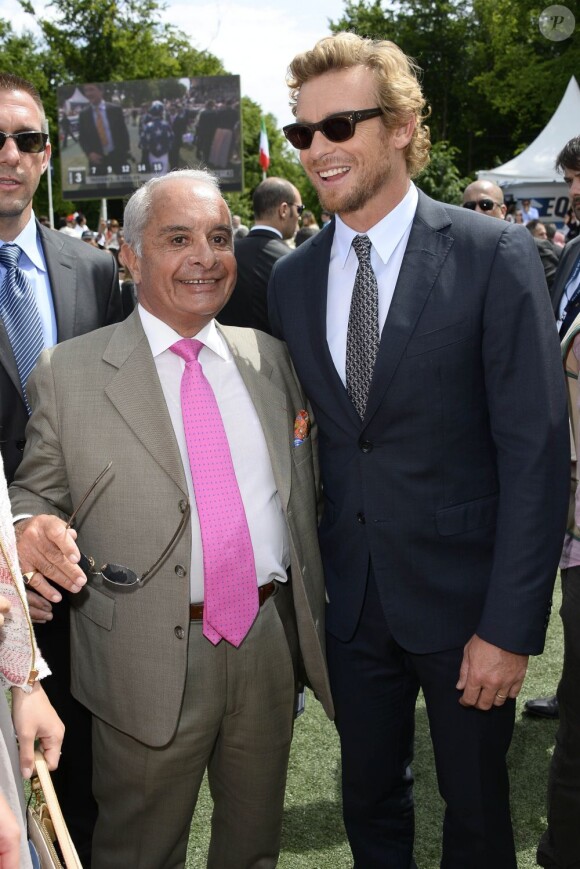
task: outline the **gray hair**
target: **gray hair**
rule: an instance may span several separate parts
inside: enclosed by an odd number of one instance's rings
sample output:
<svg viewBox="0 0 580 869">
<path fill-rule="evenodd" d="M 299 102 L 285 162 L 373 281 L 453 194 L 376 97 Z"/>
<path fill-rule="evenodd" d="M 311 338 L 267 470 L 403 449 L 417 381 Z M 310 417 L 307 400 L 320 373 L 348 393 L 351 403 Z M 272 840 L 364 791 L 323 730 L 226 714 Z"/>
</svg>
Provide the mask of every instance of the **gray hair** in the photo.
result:
<svg viewBox="0 0 580 869">
<path fill-rule="evenodd" d="M 154 191 L 168 181 L 178 178 L 187 179 L 201 183 L 219 192 L 219 180 L 214 174 L 206 170 L 182 169 L 173 171 L 165 175 L 152 178 L 140 187 L 130 198 L 125 208 L 123 228 L 125 240 L 139 257 L 142 253 L 142 239 L 147 223 Z"/>
</svg>

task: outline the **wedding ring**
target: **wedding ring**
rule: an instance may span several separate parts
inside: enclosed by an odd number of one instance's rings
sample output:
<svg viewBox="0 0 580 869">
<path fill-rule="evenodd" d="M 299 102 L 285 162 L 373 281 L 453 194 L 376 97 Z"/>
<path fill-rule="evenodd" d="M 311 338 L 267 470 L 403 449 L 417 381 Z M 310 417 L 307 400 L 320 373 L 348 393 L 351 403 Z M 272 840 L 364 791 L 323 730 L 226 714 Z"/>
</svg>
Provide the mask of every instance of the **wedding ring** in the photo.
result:
<svg viewBox="0 0 580 869">
<path fill-rule="evenodd" d="M 507 699 L 507 695 L 504 695 L 498 692 L 497 691 L 496 695 L 498 698 L 503 700 Z"/>
<path fill-rule="evenodd" d="M 34 570 L 22 574 L 23 579 L 25 586 L 29 585 L 33 576 L 35 575 L 36 571 Z"/>
</svg>

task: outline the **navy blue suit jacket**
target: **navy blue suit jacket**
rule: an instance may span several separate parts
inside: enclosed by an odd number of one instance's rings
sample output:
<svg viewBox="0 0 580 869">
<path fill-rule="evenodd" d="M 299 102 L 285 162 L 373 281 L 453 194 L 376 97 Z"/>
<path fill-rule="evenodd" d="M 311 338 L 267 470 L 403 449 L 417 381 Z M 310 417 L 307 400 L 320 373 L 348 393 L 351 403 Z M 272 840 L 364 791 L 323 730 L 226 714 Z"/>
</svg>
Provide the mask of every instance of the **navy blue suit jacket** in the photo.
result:
<svg viewBox="0 0 580 869">
<path fill-rule="evenodd" d="M 417 654 L 462 646 L 473 633 L 508 651 L 533 654 L 542 651 L 554 579 L 564 533 L 569 488 L 569 441 L 565 390 L 557 336 L 542 269 L 530 234 L 511 224 L 433 201 L 420 192 L 418 206 L 381 342 L 365 418 L 361 422 L 337 373 L 326 340 L 326 289 L 334 226 L 320 233 L 274 266 L 269 292 L 272 332 L 285 340 L 318 422 L 324 510 L 320 534 L 328 597 L 327 630 L 344 641 L 353 635 L 362 606 L 368 572 L 371 565 L 388 623 L 397 642 Z"/>
</svg>

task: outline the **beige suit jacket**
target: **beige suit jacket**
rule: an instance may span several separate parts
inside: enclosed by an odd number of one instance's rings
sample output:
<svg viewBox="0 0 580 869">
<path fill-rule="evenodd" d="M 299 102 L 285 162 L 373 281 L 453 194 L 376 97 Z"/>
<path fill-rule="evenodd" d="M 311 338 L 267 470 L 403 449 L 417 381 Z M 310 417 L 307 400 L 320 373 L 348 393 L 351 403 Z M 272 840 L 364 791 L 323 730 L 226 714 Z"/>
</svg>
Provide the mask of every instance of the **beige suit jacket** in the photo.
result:
<svg viewBox="0 0 580 869">
<path fill-rule="evenodd" d="M 181 458 L 155 366 L 137 311 L 128 320 L 56 346 L 42 355 L 28 387 L 34 412 L 28 425 L 26 451 L 11 493 L 13 513 L 57 513 L 65 519 L 109 460 L 114 466 L 77 517 L 79 547 L 99 563 L 115 562 L 143 572 L 155 561 L 177 528 L 188 493 Z M 189 577 L 191 534 L 189 523 L 162 565 L 143 588 L 117 589 L 93 578 L 79 594 L 71 595 L 72 693 L 98 717 L 149 745 L 166 745 L 176 729 L 185 684 L 189 622 Z M 298 411 L 307 405 L 283 344 L 263 333 L 247 329 L 222 328 L 261 421 L 290 535 L 293 596 L 305 676 L 331 717 L 333 712 L 324 657 L 324 584 L 317 539 L 316 428 L 300 447 L 293 447 L 293 422 Z"/>
</svg>

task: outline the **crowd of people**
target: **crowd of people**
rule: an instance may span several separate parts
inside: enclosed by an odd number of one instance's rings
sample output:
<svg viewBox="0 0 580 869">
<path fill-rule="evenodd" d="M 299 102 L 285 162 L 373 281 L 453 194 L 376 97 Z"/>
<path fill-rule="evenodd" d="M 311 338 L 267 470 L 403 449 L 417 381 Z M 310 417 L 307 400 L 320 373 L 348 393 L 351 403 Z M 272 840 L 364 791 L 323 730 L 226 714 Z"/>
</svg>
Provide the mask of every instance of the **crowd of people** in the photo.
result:
<svg viewBox="0 0 580 869">
<path fill-rule="evenodd" d="M 548 785 L 548 826 L 538 847 L 538 865 L 560 869 L 580 863 L 577 691 L 580 493 L 570 486 L 571 460 L 580 448 L 580 240 L 568 236 L 563 248 L 550 238 L 531 201 L 522 200 L 521 221 L 509 219 L 501 188 L 480 180 L 467 186 L 462 208 L 433 201 L 412 182 L 429 161 L 430 140 L 417 66 L 394 44 L 339 32 L 292 59 L 288 78 L 295 121 L 283 128 L 322 204 L 321 228 L 290 181 L 270 176 L 253 190 L 254 225 L 233 218 L 213 173 L 185 168 L 147 180 L 131 197 L 120 222 L 105 220 L 93 234 L 81 213 L 68 216 L 60 233 L 36 221 L 31 202 L 52 153 L 42 101 L 32 83 L 0 72 L 0 501 L 0 684 L 12 688 L 18 759 L 8 709 L 0 703 L 0 865 L 30 869 L 20 781 L 32 772 L 32 742 L 39 737 L 54 775 L 59 799 L 84 866 L 96 869 L 157 869 L 185 866 L 190 824 L 206 771 L 214 807 L 207 864 L 210 869 L 273 869 L 279 857 L 286 775 L 294 721 L 307 685 L 336 724 L 341 746 L 343 817 L 355 867 L 413 869 L 413 740 L 416 697 L 423 690 L 444 811 L 441 864 L 447 869 L 517 869 L 506 760 L 528 659 L 543 649 L 557 567 L 562 571 L 565 660 L 557 697 L 526 701 L 530 715 L 549 699 L 561 720 Z M 553 157 L 570 190 L 571 209 L 580 220 L 580 135 Z M 125 268 L 137 295 L 122 299 L 118 266 Z M 557 262 L 549 278 L 544 256 L 548 244 Z"/>
</svg>

